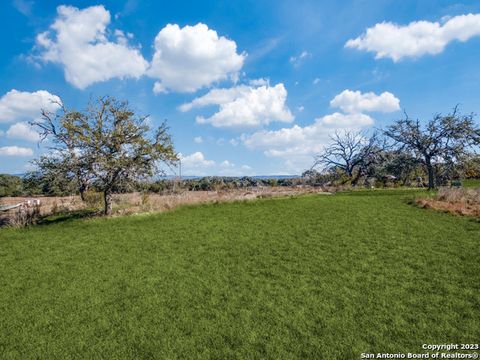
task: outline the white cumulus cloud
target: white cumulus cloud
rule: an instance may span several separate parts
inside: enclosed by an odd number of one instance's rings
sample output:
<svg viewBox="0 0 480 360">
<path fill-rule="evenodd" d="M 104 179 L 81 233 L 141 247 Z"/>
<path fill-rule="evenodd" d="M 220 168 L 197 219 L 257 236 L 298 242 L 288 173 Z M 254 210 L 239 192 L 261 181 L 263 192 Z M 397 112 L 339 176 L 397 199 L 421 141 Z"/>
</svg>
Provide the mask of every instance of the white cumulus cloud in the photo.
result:
<svg viewBox="0 0 480 360">
<path fill-rule="evenodd" d="M 366 114 L 342 114 L 337 112 L 316 119 L 313 124 L 303 127 L 297 125 L 287 128 L 271 131 L 264 130 L 256 132 L 251 135 L 242 135 L 241 140 L 246 147 L 254 149 L 265 149 L 266 156 L 282 156 L 288 154 L 313 154 L 319 151 L 328 139 L 330 134 L 336 130 L 342 129 L 347 130 L 359 129 L 373 124 L 374 120 Z"/>
<path fill-rule="evenodd" d="M 230 78 L 236 81 L 239 71 L 243 65 L 246 54 L 238 54 L 235 42 L 217 34 L 215 30 L 209 29 L 207 25 L 200 23 L 194 26 L 186 26 L 181 28 L 176 24 L 169 24 L 162 29 L 155 38 L 155 51 L 148 75 L 159 80 L 154 87 L 154 92 L 164 92 L 170 90 L 181 92 L 193 92 L 216 82 Z"/>
<path fill-rule="evenodd" d="M 367 29 L 366 32 L 357 38 L 348 40 L 345 46 L 376 53 L 376 58 L 390 58 L 395 62 L 407 57 L 417 58 L 427 54 L 435 55 L 441 53 L 449 43 L 456 40 L 464 42 L 475 36 L 480 35 L 480 14 L 467 14 L 452 17 L 442 23 L 438 22 L 420 21 L 413 22 L 403 26 L 388 22 L 379 23 L 372 27 Z"/>
<path fill-rule="evenodd" d="M 197 122 L 202 124 L 207 123 L 211 124 L 215 127 L 256 127 L 268 124 L 275 121 L 284 122 L 291 122 L 294 118 L 286 104 L 287 91 L 282 83 L 273 86 L 263 85 L 257 87 L 242 85 L 226 89 L 213 89 L 206 94 L 193 100 L 192 102 L 181 105 L 180 110 L 185 111 L 210 105 L 219 105 L 218 111 L 211 116 L 206 118 L 201 116 L 197 117 Z"/>
<path fill-rule="evenodd" d="M 57 63 L 63 67 L 66 80 L 78 88 L 82 89 L 94 83 L 108 80 L 114 78 L 124 78 L 128 77 L 137 78 L 143 75 L 148 67 L 148 63 L 137 49 L 128 45 L 127 37 L 131 37 L 130 33 L 126 35 L 121 31 L 114 32 L 117 41 L 109 41 L 107 28 L 111 20 L 110 13 L 102 5 L 79 9 L 75 7 L 62 5 L 57 8 L 57 17 L 48 31 L 41 33 L 37 36 L 37 47 L 41 50 L 40 57 L 43 61 Z"/>
<path fill-rule="evenodd" d="M 180 153 L 179 156 L 181 160 L 182 167 L 185 167 L 186 169 L 210 167 L 215 165 L 215 161 L 211 160 L 207 160 L 202 152 L 197 151 L 189 155 L 184 155 Z"/>
<path fill-rule="evenodd" d="M 285 160 L 285 168 L 292 173 L 299 173 L 308 168 L 312 165 L 314 155 L 321 152 L 325 145 L 329 143 L 331 134 L 337 130 L 357 130 L 369 125 L 373 124 L 373 119 L 364 114 L 346 114 L 335 113 L 319 118 L 317 118 L 313 124 L 303 127 L 296 125 L 289 128 L 283 128 L 278 130 L 270 131 L 265 130 L 256 132 L 250 135 L 242 135 L 241 138 L 243 145 L 250 149 L 259 150 L 263 150 L 265 156 L 275 158 L 280 158 Z"/>
<path fill-rule="evenodd" d="M 373 125 L 374 121 L 371 117 L 365 114 L 360 113 L 342 114 L 344 113 L 335 112 L 335 113 L 323 116 L 323 117 L 315 120 L 320 123 L 320 124 L 328 128 L 344 129 L 348 129 L 362 127 L 366 126 Z"/>
<path fill-rule="evenodd" d="M 6 133 L 6 135 L 8 138 L 24 140 L 28 141 L 35 142 L 40 140 L 40 136 L 38 132 L 34 130 L 30 124 L 26 122 L 19 122 L 10 126 Z"/>
<path fill-rule="evenodd" d="M 0 156 L 10 156 L 21 157 L 32 156 L 33 154 L 33 150 L 29 148 L 14 146 L 3 146 L 5 147 L 0 147 Z"/>
<path fill-rule="evenodd" d="M 221 162 L 220 167 L 223 168 L 230 168 L 235 167 L 235 164 L 227 160 L 223 160 L 225 161 Z"/>
<path fill-rule="evenodd" d="M 212 176 L 216 175 L 229 176 L 238 176 L 251 175 L 254 173 L 251 167 L 247 165 L 238 166 L 229 160 L 224 160 L 220 162 L 215 162 L 217 161 L 207 159 L 205 155 L 201 152 L 198 151 L 188 155 L 179 154 L 180 158 L 181 158 L 182 174 L 196 176 Z"/>
<path fill-rule="evenodd" d="M 13 89 L 0 98 L 0 122 L 12 122 L 22 120 L 32 120 L 40 117 L 42 109 L 53 112 L 60 108 L 61 101 L 59 97 L 44 90 L 40 90 L 35 92 L 24 92 Z"/>
<path fill-rule="evenodd" d="M 400 109 L 400 101 L 391 92 L 384 92 L 378 95 L 372 92 L 362 93 L 359 91 L 354 91 L 346 89 L 331 100 L 330 105 L 333 107 L 339 108 L 343 111 L 349 113 L 374 112 L 380 112 L 387 113 L 396 111 Z"/>
<path fill-rule="evenodd" d="M 351 92 L 360 96 L 360 101 L 346 101 L 345 95 L 350 93 L 344 91 L 332 100 L 332 106 L 339 107 L 344 112 L 336 112 L 317 118 L 312 124 L 305 126 L 294 125 L 290 127 L 273 130 L 263 130 L 250 134 L 244 134 L 239 138 L 245 147 L 255 150 L 262 150 L 267 157 L 281 158 L 285 160 L 285 167 L 289 172 L 298 173 L 312 165 L 314 155 L 320 152 L 331 141 L 330 136 L 336 131 L 357 131 L 374 124 L 374 119 L 361 111 L 394 111 L 395 107 L 385 101 L 385 97 L 375 95 L 376 101 L 368 101 L 373 93 L 362 94 L 358 92 Z M 391 96 L 386 96 L 387 101 Z"/>
</svg>

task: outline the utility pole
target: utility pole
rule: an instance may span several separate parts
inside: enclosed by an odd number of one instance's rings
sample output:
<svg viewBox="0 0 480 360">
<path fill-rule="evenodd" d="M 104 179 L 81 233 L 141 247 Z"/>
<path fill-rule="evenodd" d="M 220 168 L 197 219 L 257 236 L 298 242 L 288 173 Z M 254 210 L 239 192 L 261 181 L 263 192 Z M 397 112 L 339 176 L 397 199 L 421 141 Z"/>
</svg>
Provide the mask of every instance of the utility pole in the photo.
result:
<svg viewBox="0 0 480 360">
<path fill-rule="evenodd" d="M 177 187 L 181 187 L 180 186 L 182 180 L 182 176 L 181 171 L 182 170 L 181 159 L 179 159 L 179 169 L 178 176 L 175 177 L 173 181 L 174 188 L 173 191 L 175 192 L 177 191 Z"/>
<path fill-rule="evenodd" d="M 182 181 L 182 171 L 181 173 L 182 169 L 182 166 L 181 159 L 179 159 L 179 180 Z"/>
</svg>

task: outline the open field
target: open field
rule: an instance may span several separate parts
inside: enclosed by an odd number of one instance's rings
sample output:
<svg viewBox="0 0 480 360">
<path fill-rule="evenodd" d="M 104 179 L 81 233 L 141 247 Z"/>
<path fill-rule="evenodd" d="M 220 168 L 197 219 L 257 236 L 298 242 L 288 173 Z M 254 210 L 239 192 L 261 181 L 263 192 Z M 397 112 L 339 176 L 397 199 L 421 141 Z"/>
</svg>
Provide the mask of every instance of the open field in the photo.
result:
<svg viewBox="0 0 480 360">
<path fill-rule="evenodd" d="M 359 359 L 362 352 L 422 352 L 421 344 L 462 343 L 477 342 L 480 338 L 480 223 L 472 218 L 455 216 L 412 206 L 407 202 L 422 192 L 392 190 L 341 193 L 331 196 L 317 195 L 182 207 L 163 214 L 69 221 L 23 229 L 0 229 L 0 358 L 13 359 L 51 358 L 166 359 L 204 358 L 225 359 Z"/>
<path fill-rule="evenodd" d="M 173 209 L 184 205 L 201 204 L 236 201 L 241 200 L 249 200 L 261 198 L 288 196 L 325 192 L 321 188 L 305 187 L 256 187 L 249 189 L 234 189 L 215 191 L 187 191 L 183 190 L 173 193 L 160 194 L 150 193 L 139 193 L 113 194 L 113 210 L 115 215 L 127 215 L 148 212 L 160 212 Z M 0 198 L 0 205 L 12 205 L 20 203 L 33 198 L 38 199 L 41 203 L 39 210 L 40 215 L 44 216 L 68 213 L 68 212 L 89 211 L 99 211 L 103 208 L 102 193 L 94 193 L 95 197 L 89 196 L 90 201 L 82 202 L 79 196 L 47 197 L 49 196 L 31 197 L 6 197 Z M 7 220 L 8 217 L 14 217 L 17 210 L 13 210 L 7 213 L 0 213 L 0 226 L 3 219 Z"/>
</svg>

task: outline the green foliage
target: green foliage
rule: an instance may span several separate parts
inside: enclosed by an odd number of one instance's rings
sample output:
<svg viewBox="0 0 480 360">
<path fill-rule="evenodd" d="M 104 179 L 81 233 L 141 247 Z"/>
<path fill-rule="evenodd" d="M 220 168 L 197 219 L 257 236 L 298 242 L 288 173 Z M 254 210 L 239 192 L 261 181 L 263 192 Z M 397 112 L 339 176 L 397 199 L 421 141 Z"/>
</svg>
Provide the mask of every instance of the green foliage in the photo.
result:
<svg viewBox="0 0 480 360">
<path fill-rule="evenodd" d="M 75 178 L 78 189 L 82 197 L 92 183 L 104 194 L 105 214 L 111 213 L 112 207 L 111 192 L 129 191 L 129 184 L 154 176 L 158 168 L 159 163 L 173 164 L 178 159 L 173 147 L 172 141 L 165 123 L 156 129 L 152 135 L 146 116 L 139 116 L 131 109 L 126 101 L 119 101 L 109 96 L 99 98 L 89 104 L 87 110 L 83 111 L 68 110 L 62 105 L 63 112 L 59 115 L 52 114 L 42 111 L 43 119 L 33 124 L 41 129 L 42 138 L 51 138 L 54 145 L 52 153 L 39 159 L 37 163 L 40 173 L 44 176 L 60 173 L 66 178 Z"/>
<path fill-rule="evenodd" d="M 420 163 L 417 159 L 407 152 L 400 151 L 385 151 L 382 156 L 383 161 L 376 166 L 372 171 L 370 175 L 376 178 L 378 182 L 384 186 L 389 179 L 389 177 L 394 177 L 397 184 L 405 186 L 406 185 L 411 185 L 415 183 L 415 179 L 419 176 L 424 177 L 425 173 Z"/>
<path fill-rule="evenodd" d="M 20 196 L 23 191 L 23 183 L 21 178 L 17 176 L 10 175 L 4 174 L 0 174 L 0 197 L 13 196 Z"/>
<path fill-rule="evenodd" d="M 303 179 L 292 177 L 293 178 L 271 179 L 262 179 L 250 177 L 231 177 L 211 176 L 201 178 L 181 180 L 159 180 L 152 183 L 147 182 L 136 185 L 136 190 L 141 191 L 146 190 L 159 193 L 172 191 L 176 189 L 181 189 L 191 191 L 215 191 L 236 189 L 249 188 L 261 186 L 291 186 L 303 184 Z"/>
<path fill-rule="evenodd" d="M 102 209 L 104 206 L 104 201 L 102 193 L 99 192 L 92 189 L 89 189 L 85 194 L 84 200 L 87 207 L 89 209 L 97 211 Z"/>
<path fill-rule="evenodd" d="M 480 179 L 480 155 L 472 155 L 467 157 L 466 157 L 462 163 L 463 176 L 467 179 Z"/>
<path fill-rule="evenodd" d="M 66 221 L 57 224 L 20 230 L 0 229 L 0 305 L 0 358 L 11 359 L 49 358 L 170 359 L 210 358 L 221 359 L 358 359 L 362 352 L 418 352 L 421 343 L 476 343 L 480 335 L 480 316 L 478 297 L 480 278 L 479 246 L 480 223 L 471 219 L 418 208 L 408 204 L 406 200 L 424 191 L 379 190 L 261 201 L 187 207 L 164 214 L 121 218 Z"/>
<path fill-rule="evenodd" d="M 29 195 L 63 196 L 72 195 L 76 194 L 77 190 L 77 186 L 74 178 L 68 176 L 68 174 L 64 172 L 45 167 L 38 171 L 32 171 L 26 174 L 23 180 L 24 186 L 24 192 Z"/>
<path fill-rule="evenodd" d="M 384 134 L 398 144 L 401 150 L 407 151 L 425 166 L 428 176 L 428 187 L 431 189 L 459 176 L 457 169 L 463 158 L 470 155 L 472 149 L 480 144 L 480 127 L 475 123 L 473 115 L 460 115 L 456 106 L 452 113 L 445 115 L 437 114 L 430 120 L 424 124 L 407 116 L 396 121 L 385 130 Z"/>
<path fill-rule="evenodd" d="M 467 179 L 462 182 L 462 185 L 465 187 L 471 187 L 476 188 L 474 187 L 480 188 L 480 179 Z"/>
</svg>

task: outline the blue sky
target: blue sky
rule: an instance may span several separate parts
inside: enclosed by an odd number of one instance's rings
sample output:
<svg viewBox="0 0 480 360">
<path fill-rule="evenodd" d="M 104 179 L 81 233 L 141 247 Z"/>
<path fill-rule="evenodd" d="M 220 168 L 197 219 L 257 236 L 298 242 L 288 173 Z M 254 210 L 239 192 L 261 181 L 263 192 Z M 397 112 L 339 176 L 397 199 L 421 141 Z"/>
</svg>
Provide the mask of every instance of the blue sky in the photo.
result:
<svg viewBox="0 0 480 360">
<path fill-rule="evenodd" d="M 58 96 L 68 108 L 82 109 L 92 96 L 110 95 L 126 100 L 142 114 L 149 114 L 152 126 L 168 120 L 176 149 L 182 155 L 184 175 L 243 175 L 298 174 L 311 165 L 313 156 L 328 142 L 328 135 L 335 131 L 381 128 L 400 117 L 404 108 L 411 117 L 427 119 L 437 112 L 447 112 L 458 103 L 464 112 L 479 113 L 480 62 L 480 3 L 476 1 L 319 1 L 101 1 L 51 1 L 7 0 L 0 3 L 1 54 L 0 62 L 0 173 L 23 173 L 30 168 L 29 162 L 45 150 L 47 144 L 39 144 L 27 122 L 38 116 L 41 106 L 56 110 L 50 100 Z"/>
</svg>

